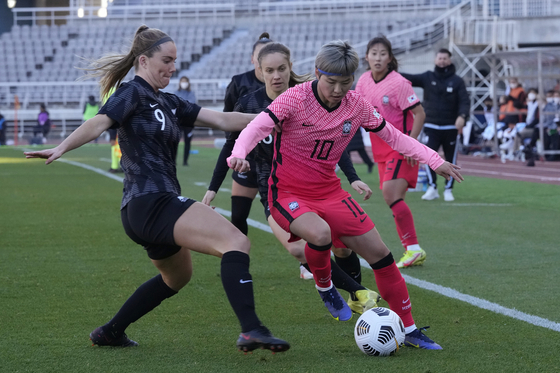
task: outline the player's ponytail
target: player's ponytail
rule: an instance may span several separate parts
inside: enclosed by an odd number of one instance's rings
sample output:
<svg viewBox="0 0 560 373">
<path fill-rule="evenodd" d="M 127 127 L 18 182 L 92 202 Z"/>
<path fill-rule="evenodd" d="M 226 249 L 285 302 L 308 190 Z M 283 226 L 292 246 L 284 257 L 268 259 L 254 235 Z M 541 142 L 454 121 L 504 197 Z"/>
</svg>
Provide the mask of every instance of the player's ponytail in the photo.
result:
<svg viewBox="0 0 560 373">
<path fill-rule="evenodd" d="M 258 45 L 265 45 L 273 42 L 274 41 L 270 39 L 270 37 L 269 33 L 265 32 L 263 32 L 259 37 L 259 39 L 253 44 L 252 53 L 253 55 Z"/>
<path fill-rule="evenodd" d="M 353 47 L 348 42 L 340 40 L 334 40 L 322 46 L 316 57 L 315 62 L 316 69 L 318 70 L 319 76 L 323 75 L 342 76 L 352 76 L 359 67 L 359 58 L 357 53 Z"/>
<path fill-rule="evenodd" d="M 291 63 L 291 52 L 289 48 L 281 43 L 273 42 L 264 46 L 260 51 L 258 55 L 258 62 L 260 67 L 261 65 L 262 59 L 266 56 L 270 54 L 279 53 L 285 56 L 286 59 L 289 64 Z M 289 88 L 299 84 L 312 80 L 312 76 L 310 74 L 300 75 L 296 74 L 290 67 L 290 73 Z"/>
<path fill-rule="evenodd" d="M 392 71 L 398 71 L 398 62 L 393 52 L 391 43 L 385 35 L 381 34 L 380 35 L 370 40 L 367 45 L 366 54 L 367 55 L 372 47 L 377 44 L 381 44 L 387 49 L 390 59 L 388 64 L 388 68 L 389 72 Z M 370 70 L 369 64 L 366 70 Z"/>
<path fill-rule="evenodd" d="M 127 54 L 117 54 L 113 53 L 107 54 L 96 60 L 90 60 L 88 68 L 83 69 L 89 72 L 82 79 L 93 77 L 100 77 L 101 97 L 107 96 L 113 87 L 118 87 L 132 67 L 138 68 L 138 60 L 141 55 L 152 57 L 155 52 L 161 50 L 161 44 L 173 40 L 161 30 L 150 28 L 144 24 L 137 29 L 130 49 Z"/>
</svg>

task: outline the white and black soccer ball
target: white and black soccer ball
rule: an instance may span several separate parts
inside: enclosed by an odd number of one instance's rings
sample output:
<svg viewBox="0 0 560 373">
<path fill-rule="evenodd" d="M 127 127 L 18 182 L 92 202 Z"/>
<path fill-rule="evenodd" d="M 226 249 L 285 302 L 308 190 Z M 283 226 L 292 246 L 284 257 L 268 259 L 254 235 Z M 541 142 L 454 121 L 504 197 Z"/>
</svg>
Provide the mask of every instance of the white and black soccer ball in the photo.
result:
<svg viewBox="0 0 560 373">
<path fill-rule="evenodd" d="M 361 315 L 356 324 L 354 330 L 355 341 L 362 352 L 368 355 L 375 356 L 388 356 L 397 352 L 405 339 L 405 330 L 401 319 L 395 312 L 387 308 L 381 307 L 377 307 L 368 310 Z"/>
</svg>

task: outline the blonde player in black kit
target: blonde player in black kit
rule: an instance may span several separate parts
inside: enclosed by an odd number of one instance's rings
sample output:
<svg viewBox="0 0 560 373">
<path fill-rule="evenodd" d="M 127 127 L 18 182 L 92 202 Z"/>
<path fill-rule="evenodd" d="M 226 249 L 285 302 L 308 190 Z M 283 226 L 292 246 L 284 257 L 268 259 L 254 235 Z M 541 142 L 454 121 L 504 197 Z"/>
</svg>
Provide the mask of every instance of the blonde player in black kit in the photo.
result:
<svg viewBox="0 0 560 373">
<path fill-rule="evenodd" d="M 101 346 L 134 346 L 139 345 L 127 337 L 125 330 L 128 326 L 156 307 L 164 300 L 174 295 L 189 282 L 193 271 L 190 250 L 221 257 L 221 279 L 230 303 L 240 322 L 242 331 L 237 342 L 238 349 L 245 351 L 263 348 L 278 352 L 285 351 L 290 347 L 288 343 L 273 336 L 257 317 L 254 304 L 252 280 L 249 270 L 249 254 L 250 244 L 247 238 L 227 220 L 207 206 L 182 196 L 176 174 L 175 160 L 182 127 L 197 125 L 232 131 L 240 131 L 254 116 L 238 113 L 221 113 L 203 109 L 172 94 L 159 91 L 169 85 L 169 79 L 175 71 L 176 48 L 172 39 L 162 31 L 141 26 L 136 32 L 132 46 L 127 55 L 106 56 L 92 63 L 92 76 L 101 76 L 102 94 L 106 93 L 111 87 L 119 85 L 131 68 L 135 68 L 135 78 L 119 87 L 95 117 L 85 122 L 56 148 L 25 153 L 27 158 L 46 158 L 49 164 L 67 152 L 91 141 L 110 128 L 118 128 L 122 155 L 122 165 L 125 175 L 121 216 L 125 231 L 133 241 L 143 246 L 160 274 L 141 285 L 108 323 L 96 329 L 89 335 L 94 344 Z"/>
</svg>

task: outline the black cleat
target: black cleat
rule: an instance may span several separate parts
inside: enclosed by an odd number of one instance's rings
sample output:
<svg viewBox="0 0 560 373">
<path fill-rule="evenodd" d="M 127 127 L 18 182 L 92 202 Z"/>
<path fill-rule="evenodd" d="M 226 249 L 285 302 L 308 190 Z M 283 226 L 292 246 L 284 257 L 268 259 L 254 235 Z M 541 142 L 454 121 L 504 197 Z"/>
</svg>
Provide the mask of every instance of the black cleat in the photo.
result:
<svg viewBox="0 0 560 373">
<path fill-rule="evenodd" d="M 128 338 L 124 332 L 119 338 L 112 338 L 104 331 L 102 327 L 99 327 L 90 333 L 90 339 L 94 345 L 103 346 L 126 347 L 131 347 L 138 346 L 138 343 Z"/>
<path fill-rule="evenodd" d="M 269 330 L 265 326 L 261 326 L 246 333 L 241 333 L 237 342 L 237 346 L 240 351 L 249 352 L 259 348 L 271 350 L 273 352 L 282 352 L 287 351 L 290 347 L 289 343 L 273 336 Z"/>
</svg>

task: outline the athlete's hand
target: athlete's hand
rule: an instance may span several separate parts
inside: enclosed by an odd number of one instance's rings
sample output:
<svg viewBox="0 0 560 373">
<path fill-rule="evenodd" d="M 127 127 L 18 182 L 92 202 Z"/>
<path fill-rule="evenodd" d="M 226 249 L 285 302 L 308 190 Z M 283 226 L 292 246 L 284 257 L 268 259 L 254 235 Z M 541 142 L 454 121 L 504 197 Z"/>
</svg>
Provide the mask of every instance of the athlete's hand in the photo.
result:
<svg viewBox="0 0 560 373">
<path fill-rule="evenodd" d="M 411 157 L 410 157 L 403 155 L 404 158 L 409 166 L 413 167 L 417 165 L 415 164 L 419 164 L 417 163 L 419 162 Z"/>
<path fill-rule="evenodd" d="M 206 205 L 210 206 L 211 201 L 212 202 L 216 195 L 216 192 L 209 190 L 208 190 L 202 200 L 202 203 Z"/>
<path fill-rule="evenodd" d="M 250 165 L 248 161 L 244 159 L 233 157 L 231 157 L 227 159 L 229 167 L 238 172 L 245 172 L 250 171 Z"/>
<path fill-rule="evenodd" d="M 455 127 L 457 128 L 459 134 L 462 134 L 463 128 L 465 125 L 465 118 L 463 118 L 462 116 L 458 116 L 455 123 Z"/>
<path fill-rule="evenodd" d="M 358 181 L 355 181 L 351 184 L 352 188 L 358 192 L 361 196 L 365 191 L 364 201 L 370 198 L 372 194 L 372 190 L 370 189 L 368 185 L 360 180 L 356 180 Z"/>
<path fill-rule="evenodd" d="M 56 147 L 57 148 L 46 149 L 41 151 L 37 151 L 25 152 L 24 153 L 27 159 L 32 158 L 41 158 L 46 159 L 48 160 L 44 163 L 47 165 L 51 163 L 62 156 L 63 152 Z"/>
<path fill-rule="evenodd" d="M 443 176 L 446 180 L 450 180 L 451 176 L 452 177 L 459 182 L 463 181 L 464 179 L 458 170 L 462 169 L 461 168 L 461 167 L 450 163 L 446 161 L 441 166 L 434 170 L 437 174 Z"/>
</svg>

